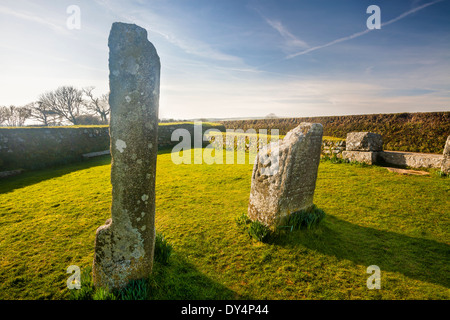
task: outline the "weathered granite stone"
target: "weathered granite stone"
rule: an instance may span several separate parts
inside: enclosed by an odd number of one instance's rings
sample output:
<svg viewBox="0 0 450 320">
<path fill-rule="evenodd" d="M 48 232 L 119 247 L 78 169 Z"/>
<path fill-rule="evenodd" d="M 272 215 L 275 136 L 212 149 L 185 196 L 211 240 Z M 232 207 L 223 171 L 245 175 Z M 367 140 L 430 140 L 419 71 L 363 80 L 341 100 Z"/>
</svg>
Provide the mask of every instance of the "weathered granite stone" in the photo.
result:
<svg viewBox="0 0 450 320">
<path fill-rule="evenodd" d="M 155 214 L 155 181 L 157 150 L 158 118 L 160 83 L 160 60 L 154 47 L 147 39 L 146 29 L 131 24 L 113 23 L 108 42 L 109 49 L 110 89 L 109 101 L 111 108 L 110 131 L 110 147 L 112 158 L 111 172 L 112 194 L 111 219 L 97 229 L 95 243 L 95 250 L 93 268 L 93 277 L 94 285 L 111 289 L 124 287 L 130 280 L 148 277 L 152 270 L 154 250 L 155 232 L 154 222 Z"/>
<path fill-rule="evenodd" d="M 446 141 L 445 148 L 444 146 L 443 158 L 442 162 L 441 171 L 447 174 L 450 174 L 450 136 L 449 136 Z"/>
<path fill-rule="evenodd" d="M 346 141 L 346 151 L 371 151 L 375 152 L 383 150 L 383 145 L 382 136 L 379 134 L 368 132 L 352 132 L 347 134 Z"/>
<path fill-rule="evenodd" d="M 449 138 L 447 138 L 443 153 L 444 156 L 449 156 L 450 158 L 450 136 L 447 137 Z"/>
<path fill-rule="evenodd" d="M 298 127 L 288 132 L 284 139 L 276 143 L 271 143 L 259 151 L 253 170 L 248 211 L 248 215 L 251 220 L 260 222 L 272 229 L 283 224 L 290 215 L 303 209 L 307 209 L 313 205 L 313 199 L 320 158 L 323 130 L 322 125 L 317 123 L 301 123 Z"/>
<path fill-rule="evenodd" d="M 414 168 L 440 168 L 444 157 L 439 154 L 418 153 L 410 152 L 388 151 L 378 152 L 378 161 L 399 166 L 409 167 Z"/>
<path fill-rule="evenodd" d="M 371 165 L 375 164 L 379 159 L 379 156 L 381 152 L 361 151 L 343 151 L 342 154 L 342 158 L 353 162 L 356 161 L 356 162 L 365 163 Z"/>
</svg>

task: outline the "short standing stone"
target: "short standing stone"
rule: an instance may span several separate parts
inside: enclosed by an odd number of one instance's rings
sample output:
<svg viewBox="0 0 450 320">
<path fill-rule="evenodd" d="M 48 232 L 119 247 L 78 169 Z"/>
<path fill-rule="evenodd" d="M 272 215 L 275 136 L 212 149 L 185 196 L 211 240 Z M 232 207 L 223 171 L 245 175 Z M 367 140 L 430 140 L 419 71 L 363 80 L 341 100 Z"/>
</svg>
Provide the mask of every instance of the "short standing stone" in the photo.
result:
<svg viewBox="0 0 450 320">
<path fill-rule="evenodd" d="M 313 206 L 313 199 L 320 159 L 323 130 L 322 124 L 303 123 L 289 132 L 278 144 L 272 143 L 261 149 L 255 162 L 253 170 L 248 211 L 249 218 L 254 221 L 258 220 L 265 225 L 273 229 L 283 224 L 290 215 L 299 211 Z M 275 159 L 273 155 L 279 154 Z"/>
<path fill-rule="evenodd" d="M 124 287 L 130 280 L 148 277 L 152 270 L 154 250 L 155 232 L 154 222 L 155 212 L 155 184 L 160 77 L 160 61 L 154 46 L 148 41 L 146 30 L 133 24 L 113 23 L 108 43 L 109 47 L 110 91 L 109 101 L 111 108 L 110 131 L 110 146 L 112 158 L 111 172 L 112 194 L 111 219 L 97 229 L 96 236 L 93 269 L 93 281 L 96 286 L 112 289 Z"/>
<path fill-rule="evenodd" d="M 368 132 L 352 132 L 347 134 L 346 143 L 346 151 L 370 151 L 374 152 L 383 151 L 383 143 L 382 136 L 379 134 Z"/>
<path fill-rule="evenodd" d="M 442 162 L 441 171 L 447 174 L 450 174 L 450 136 L 448 136 L 444 149 Z"/>
</svg>

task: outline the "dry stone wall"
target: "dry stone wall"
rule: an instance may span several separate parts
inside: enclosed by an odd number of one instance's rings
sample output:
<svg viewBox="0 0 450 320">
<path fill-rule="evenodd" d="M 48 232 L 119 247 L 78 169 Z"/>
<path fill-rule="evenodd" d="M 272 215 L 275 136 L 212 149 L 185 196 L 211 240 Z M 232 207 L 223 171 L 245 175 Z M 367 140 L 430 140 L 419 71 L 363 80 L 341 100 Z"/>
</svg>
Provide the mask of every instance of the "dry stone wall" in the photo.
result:
<svg viewBox="0 0 450 320">
<path fill-rule="evenodd" d="M 88 127 L 48 127 L 0 128 L 0 171 L 20 169 L 36 169 L 83 160 L 83 154 L 108 150 L 110 145 L 109 126 L 90 126 Z M 158 147 L 161 148 L 174 146 L 179 142 L 170 140 L 173 131 L 180 128 L 193 132 L 194 128 L 193 123 L 178 123 L 176 124 L 160 124 L 158 127 Z M 201 126 L 203 132 L 209 129 L 214 128 L 225 132 L 225 126 L 205 123 Z"/>
<path fill-rule="evenodd" d="M 73 127 L 31 128 L 0 128 L 0 171 L 19 169 L 37 169 L 49 166 L 62 164 L 74 161 L 81 160 L 82 154 L 109 149 L 109 135 L 107 126 L 100 127 Z"/>
<path fill-rule="evenodd" d="M 323 138 L 321 155 L 331 157 L 335 156 L 339 158 L 342 157 L 342 152 L 345 151 L 346 147 L 346 141 L 344 140 L 328 140 L 324 139 Z"/>
</svg>

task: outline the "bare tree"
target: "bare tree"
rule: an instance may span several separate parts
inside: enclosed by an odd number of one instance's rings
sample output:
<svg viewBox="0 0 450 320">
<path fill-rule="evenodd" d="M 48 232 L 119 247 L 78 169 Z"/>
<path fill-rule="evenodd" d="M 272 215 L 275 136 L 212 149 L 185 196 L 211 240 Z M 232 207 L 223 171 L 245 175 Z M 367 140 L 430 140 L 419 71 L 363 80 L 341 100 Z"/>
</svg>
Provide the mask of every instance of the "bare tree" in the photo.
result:
<svg viewBox="0 0 450 320">
<path fill-rule="evenodd" d="M 103 94 L 99 97 L 95 97 L 92 92 L 95 88 L 96 87 L 87 87 L 83 89 L 84 94 L 90 99 L 84 102 L 87 109 L 96 113 L 100 116 L 102 123 L 108 124 L 108 117 L 110 113 L 110 108 L 108 98 L 108 94 Z"/>
<path fill-rule="evenodd" d="M 78 125 L 77 118 L 81 113 L 81 109 L 83 105 L 83 91 L 76 88 L 72 86 L 62 86 L 54 91 L 50 91 L 43 94 L 39 97 L 38 104 L 39 102 L 44 109 L 54 111 L 57 115 L 75 125 Z"/>
<path fill-rule="evenodd" d="M 23 126 L 25 122 L 29 117 L 30 119 L 31 111 L 29 108 L 25 107 L 17 107 L 12 105 L 8 107 L 1 107 L 0 112 L 0 120 L 3 125 L 3 123 L 7 126 L 16 127 Z"/>
<path fill-rule="evenodd" d="M 9 117 L 9 113 L 7 107 L 5 106 L 0 106 L 0 126 L 4 124 L 8 118 Z"/>
<path fill-rule="evenodd" d="M 55 111 L 51 109 L 50 108 L 48 104 L 45 104 L 40 101 L 36 102 L 32 102 L 25 107 L 28 107 L 31 111 L 31 118 L 40 122 L 45 126 L 56 125 L 58 125 L 61 121 L 61 116 Z"/>
</svg>

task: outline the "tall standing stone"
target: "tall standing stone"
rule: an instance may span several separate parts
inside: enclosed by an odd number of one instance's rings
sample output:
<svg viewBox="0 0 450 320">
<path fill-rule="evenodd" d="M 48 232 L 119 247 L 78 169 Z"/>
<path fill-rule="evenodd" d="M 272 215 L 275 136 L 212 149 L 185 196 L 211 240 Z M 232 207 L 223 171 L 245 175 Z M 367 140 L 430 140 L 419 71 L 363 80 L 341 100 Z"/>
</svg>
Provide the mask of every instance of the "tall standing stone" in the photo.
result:
<svg viewBox="0 0 450 320">
<path fill-rule="evenodd" d="M 110 149 L 112 157 L 111 172 L 112 194 L 111 219 L 97 229 L 95 243 L 95 250 L 93 268 L 93 280 L 95 285 L 112 289 L 124 287 L 130 280 L 148 277 L 152 270 L 155 238 L 155 177 L 156 173 L 158 116 L 160 83 L 160 60 L 155 48 L 147 39 L 147 30 L 133 24 L 113 23 L 108 42 L 109 49 L 110 89 L 109 103 L 111 108 L 110 131 Z"/>
<path fill-rule="evenodd" d="M 270 144 L 260 150 L 254 165 L 252 177 L 250 197 L 248 211 L 248 216 L 253 222 L 257 220 L 272 229 L 283 224 L 290 215 L 313 206 L 313 199 L 320 159 L 323 130 L 322 124 L 317 123 L 301 123 L 298 127 L 288 132 L 284 139 L 279 142 Z"/>
</svg>

